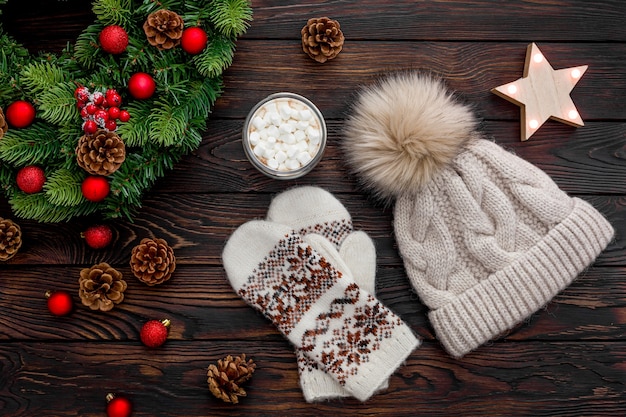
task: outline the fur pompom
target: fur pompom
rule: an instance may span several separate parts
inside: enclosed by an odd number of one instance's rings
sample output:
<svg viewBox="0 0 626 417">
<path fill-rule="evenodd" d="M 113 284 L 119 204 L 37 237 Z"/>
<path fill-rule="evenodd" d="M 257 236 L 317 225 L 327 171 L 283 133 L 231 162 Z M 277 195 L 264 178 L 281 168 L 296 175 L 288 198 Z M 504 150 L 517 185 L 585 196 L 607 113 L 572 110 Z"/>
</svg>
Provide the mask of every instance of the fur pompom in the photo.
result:
<svg viewBox="0 0 626 417">
<path fill-rule="evenodd" d="M 352 113 L 347 119 L 342 147 L 348 163 L 361 182 L 377 196 L 384 199 L 395 198 L 402 194 L 415 192 L 432 179 L 436 172 L 448 166 L 475 132 L 477 121 L 469 106 L 459 103 L 440 80 L 419 72 L 401 72 L 382 79 L 372 86 L 366 87 L 360 92 L 352 109 Z"/>
</svg>

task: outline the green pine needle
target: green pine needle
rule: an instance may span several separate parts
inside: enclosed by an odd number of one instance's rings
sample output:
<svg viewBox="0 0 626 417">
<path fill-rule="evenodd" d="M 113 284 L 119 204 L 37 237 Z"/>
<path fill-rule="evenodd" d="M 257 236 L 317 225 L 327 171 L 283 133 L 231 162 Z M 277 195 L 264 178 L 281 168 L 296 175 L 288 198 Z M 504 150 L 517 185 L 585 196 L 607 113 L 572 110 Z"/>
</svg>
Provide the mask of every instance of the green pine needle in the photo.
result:
<svg viewBox="0 0 626 417">
<path fill-rule="evenodd" d="M 132 17 L 132 0 L 97 0 L 92 4 L 92 9 L 98 20 L 105 25 L 119 25 L 123 27 L 130 25 Z"/>
<path fill-rule="evenodd" d="M 252 10 L 247 0 L 214 0 L 211 4 L 211 8 L 210 17 L 212 22 L 219 31 L 230 37 L 238 37 L 245 33 L 252 18 Z"/>
<path fill-rule="evenodd" d="M 61 82 L 53 86 L 41 94 L 39 107 L 41 111 L 40 117 L 53 124 L 60 125 L 65 125 L 73 123 L 80 124 L 80 115 L 76 105 L 76 101 L 74 97 L 75 84 L 68 82 Z"/>
<path fill-rule="evenodd" d="M 201 53 L 193 57 L 192 61 L 196 66 L 199 73 L 206 77 L 212 78 L 218 76 L 228 67 L 232 64 L 235 50 L 235 44 L 230 38 L 219 35 L 215 35 L 210 40 L 209 46 Z"/>
<path fill-rule="evenodd" d="M 41 123 L 37 123 L 25 129 L 9 129 L 0 141 L 0 158 L 4 161 L 18 167 L 35 164 L 39 164 L 45 167 L 51 164 L 54 160 L 59 158 L 60 150 L 59 143 L 55 140 L 57 136 L 56 129 L 49 125 Z"/>
<path fill-rule="evenodd" d="M 85 176 L 84 173 L 64 169 L 60 169 L 47 176 L 44 190 L 48 201 L 54 205 L 63 206 L 76 206 L 85 201 L 81 191 L 81 183 Z"/>
</svg>

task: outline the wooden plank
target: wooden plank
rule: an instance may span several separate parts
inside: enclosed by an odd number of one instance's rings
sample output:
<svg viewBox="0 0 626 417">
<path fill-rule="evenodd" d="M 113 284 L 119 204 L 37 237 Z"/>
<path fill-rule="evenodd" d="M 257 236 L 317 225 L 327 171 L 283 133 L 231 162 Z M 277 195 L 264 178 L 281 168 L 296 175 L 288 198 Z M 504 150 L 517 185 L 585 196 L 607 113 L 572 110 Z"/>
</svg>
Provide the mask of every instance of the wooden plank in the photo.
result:
<svg viewBox="0 0 626 417">
<path fill-rule="evenodd" d="M 273 193 L 251 193 L 244 194 L 150 194 L 144 200 L 144 206 L 132 223 L 125 221 L 110 222 L 115 234 L 113 243 L 107 248 L 97 251 L 89 249 L 81 240 L 80 232 L 98 219 L 76 219 L 70 223 L 52 224 L 42 224 L 32 221 L 16 220 L 22 229 L 24 243 L 17 255 L 4 264 L 9 265 L 91 265 L 105 260 L 113 265 L 127 265 L 132 248 L 144 237 L 159 237 L 165 239 L 174 250 L 179 265 L 221 265 L 221 254 L 224 243 L 236 227 L 247 221 L 265 217 Z M 375 241 L 379 266 L 402 265 L 395 244 L 392 223 L 392 208 L 384 207 L 362 194 L 346 194 L 336 193 L 336 197 L 344 203 L 357 228 L 366 231 Z M 626 205 L 622 196 L 583 196 L 606 216 L 618 231 L 616 238 L 598 258 L 597 265 L 622 266 L 626 264 L 626 254 L 623 250 L 626 238 L 625 228 Z M 10 218 L 10 210 L 5 199 L 4 204 L 0 203 L 0 213 Z"/>
<path fill-rule="evenodd" d="M 626 123 L 590 122 L 584 127 L 577 129 L 557 123 L 547 123 L 527 142 L 521 143 L 519 139 L 519 123 L 487 121 L 480 128 L 486 137 L 492 139 L 545 171 L 567 192 L 575 194 L 626 194 L 626 162 Z M 242 120 L 216 120 L 210 122 L 202 144 L 197 151 L 177 164 L 172 172 L 158 182 L 154 192 L 174 193 L 187 192 L 191 193 L 210 192 L 277 192 L 297 184 L 313 184 L 328 188 L 334 192 L 352 192 L 359 191 L 355 177 L 351 175 L 345 160 L 345 151 L 341 148 L 343 123 L 335 120 L 328 121 L 328 144 L 321 162 L 312 172 L 297 180 L 273 180 L 258 172 L 247 160 L 241 144 Z"/>
<path fill-rule="evenodd" d="M 492 88 L 515 80 L 522 76 L 527 42 L 515 43 L 406 41 L 402 42 L 356 40 L 346 46 L 337 58 L 323 65 L 318 64 L 302 52 L 299 41 L 285 40 L 246 40 L 239 41 L 233 64 L 224 74 L 225 92 L 216 104 L 214 117 L 243 118 L 255 103 L 271 93 L 286 90 L 306 96 L 316 104 L 327 119 L 343 118 L 357 88 L 374 81 L 378 77 L 391 71 L 413 69 L 427 71 L 445 78 L 450 88 L 458 93 L 462 98 L 476 107 L 481 118 L 519 121 L 519 107 L 491 93 Z M 538 43 L 540 49 L 555 69 L 589 64 L 589 69 L 570 93 L 584 121 L 601 120 L 624 120 L 626 116 L 626 103 L 615 98 L 625 96 L 626 63 L 622 58 L 626 53 L 626 43 Z"/>
<path fill-rule="evenodd" d="M 137 343 L 140 328 L 146 320 L 167 318 L 171 320 L 170 340 L 194 341 L 199 340 L 250 340 L 279 335 L 271 323 L 250 307 L 233 291 L 221 267 L 191 266 L 178 266 L 171 280 L 157 287 L 148 287 L 133 277 L 128 267 L 119 267 L 128 284 L 124 302 L 109 312 L 92 311 L 81 304 L 78 295 L 78 277 L 81 266 L 13 268 L 3 271 L 0 292 L 0 340 L 133 341 Z M 549 304 L 506 336 L 506 340 L 612 340 L 622 338 L 626 328 L 626 268 L 596 267 L 585 272 Z M 433 339 L 433 332 L 426 316 L 428 311 L 414 292 L 402 267 L 379 267 L 377 273 L 377 295 L 382 302 L 398 314 L 423 338 Z M 56 318 L 47 312 L 44 295 L 47 289 L 68 291 L 74 299 L 75 308 L 70 316 Z"/>
<path fill-rule="evenodd" d="M 280 415 L 312 416 L 317 415 L 383 415 L 387 416 L 412 415 L 418 410 L 420 415 L 438 416 L 521 415 L 546 416 L 617 416 L 623 411 L 626 400 L 623 377 L 626 360 L 626 344 L 622 342 L 564 343 L 496 343 L 486 346 L 458 361 L 445 356 L 434 343 L 424 343 L 390 379 L 388 389 L 363 404 L 351 398 L 314 404 L 306 404 L 302 399 L 292 348 L 282 341 L 267 340 L 253 343 L 231 341 L 211 342 L 195 341 L 191 343 L 173 342 L 155 351 L 123 342 L 82 344 L 68 343 L 16 343 L 0 345 L 2 376 L 0 380 L 1 403 L 5 416 L 102 416 L 105 408 L 104 396 L 111 391 L 128 395 L 134 406 L 133 416 Z M 211 397 L 206 384 L 206 366 L 227 355 L 245 353 L 254 359 L 258 368 L 246 387 L 248 394 L 236 407 Z"/>
<path fill-rule="evenodd" d="M 289 4 L 274 0 L 253 0 L 254 22 L 246 37 L 263 39 L 299 37 L 299 31 L 310 17 L 328 16 L 339 21 L 348 41 L 352 39 L 409 40 L 488 40 L 525 41 L 530 37 L 536 41 L 623 41 L 626 35 L 626 29 L 623 24 L 626 19 L 626 6 L 619 0 L 594 2 L 592 7 L 587 3 L 578 1 L 538 2 L 503 2 L 495 0 L 471 1 L 420 1 L 410 0 L 388 1 L 373 0 L 332 2 L 317 0 Z"/>
</svg>

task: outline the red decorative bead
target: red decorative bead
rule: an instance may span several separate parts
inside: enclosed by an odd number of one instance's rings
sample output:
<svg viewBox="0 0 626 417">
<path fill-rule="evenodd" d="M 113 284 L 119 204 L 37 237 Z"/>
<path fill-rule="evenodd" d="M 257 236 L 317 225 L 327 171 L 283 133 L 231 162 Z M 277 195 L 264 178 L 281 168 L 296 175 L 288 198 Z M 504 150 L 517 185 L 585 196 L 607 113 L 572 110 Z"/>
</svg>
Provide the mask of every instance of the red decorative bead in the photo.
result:
<svg viewBox="0 0 626 417">
<path fill-rule="evenodd" d="M 68 292 L 64 291 L 47 291 L 45 295 L 47 299 L 47 306 L 50 313 L 56 316 L 63 316 L 68 315 L 72 311 L 73 307 L 73 301 L 71 296 Z"/>
<path fill-rule="evenodd" d="M 129 121 L 131 117 L 129 112 L 125 110 L 121 110 L 120 112 L 119 119 L 121 122 L 127 122 Z"/>
<path fill-rule="evenodd" d="M 105 129 L 106 129 L 112 132 L 113 130 L 114 132 L 117 128 L 117 123 L 114 121 L 116 120 L 107 120 L 104 124 Z"/>
<path fill-rule="evenodd" d="M 94 202 L 99 202 L 105 199 L 108 195 L 110 191 L 110 186 L 106 178 L 99 176 L 89 176 L 84 179 L 81 185 L 81 190 L 84 197 L 88 200 Z"/>
<path fill-rule="evenodd" d="M 128 82 L 128 88 L 131 95 L 135 98 L 141 100 L 150 98 L 154 93 L 156 89 L 156 84 L 153 78 L 148 74 L 143 72 L 139 72 L 132 75 Z"/>
<path fill-rule="evenodd" d="M 206 46 L 208 41 L 208 37 L 206 32 L 202 28 L 198 27 L 191 27 L 184 30 L 181 39 L 181 46 L 184 51 L 190 54 L 194 55 L 198 54 L 204 50 Z"/>
<path fill-rule="evenodd" d="M 170 320 L 166 319 L 161 321 L 155 320 L 151 320 L 145 323 L 142 328 L 140 332 L 140 338 L 142 342 L 145 346 L 153 348 L 158 347 L 164 344 L 167 338 L 168 334 L 168 328 L 170 324 Z"/>
<path fill-rule="evenodd" d="M 119 107 L 110 107 L 108 110 L 109 118 L 112 119 L 118 119 L 120 115 L 120 111 Z"/>
<path fill-rule="evenodd" d="M 87 228 L 81 235 L 85 240 L 86 244 L 90 247 L 94 249 L 101 249 L 107 246 L 111 243 L 113 236 L 112 230 L 109 226 L 105 225 L 94 225 Z"/>
<path fill-rule="evenodd" d="M 46 179 L 44 170 L 40 166 L 30 165 L 32 166 L 27 166 L 20 169 L 17 174 L 16 181 L 18 188 L 22 191 L 28 194 L 38 193 L 38 192 L 42 191 Z"/>
<path fill-rule="evenodd" d="M 10 126 L 17 128 L 23 128 L 27 127 L 32 124 L 35 118 L 36 112 L 34 106 L 28 102 L 23 100 L 19 100 L 12 103 L 7 107 L 5 111 L 5 115 L 6 119 Z"/>
<path fill-rule="evenodd" d="M 92 134 L 96 132 L 97 130 L 97 125 L 95 121 L 91 120 L 88 120 L 84 122 L 83 127 L 83 131 L 88 134 Z"/>
<path fill-rule="evenodd" d="M 86 110 L 89 115 L 94 115 L 98 109 L 98 107 L 93 103 L 88 103 L 85 107 Z"/>
<path fill-rule="evenodd" d="M 128 35 L 122 27 L 117 25 L 108 25 L 100 33 L 99 38 L 100 44 L 103 50 L 111 54 L 119 54 L 123 53 L 128 45 Z"/>
<path fill-rule="evenodd" d="M 107 405 L 106 412 L 108 417 L 129 417 L 132 412 L 132 405 L 129 399 L 121 396 L 116 396 L 113 394 L 108 394 L 106 397 L 108 403 Z"/>
</svg>

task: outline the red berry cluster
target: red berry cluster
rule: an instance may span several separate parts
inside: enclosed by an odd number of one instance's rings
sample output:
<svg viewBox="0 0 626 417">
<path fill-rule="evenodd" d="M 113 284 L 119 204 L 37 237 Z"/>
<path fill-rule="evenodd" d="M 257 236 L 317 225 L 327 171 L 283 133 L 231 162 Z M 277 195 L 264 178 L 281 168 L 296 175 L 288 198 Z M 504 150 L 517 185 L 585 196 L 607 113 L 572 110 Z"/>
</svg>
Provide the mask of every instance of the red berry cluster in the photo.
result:
<svg viewBox="0 0 626 417">
<path fill-rule="evenodd" d="M 81 116 L 84 122 L 82 126 L 83 131 L 87 134 L 92 134 L 96 132 L 98 127 L 112 131 L 117 130 L 117 119 L 121 122 L 127 122 L 130 118 L 128 111 L 119 109 L 122 103 L 122 99 L 118 92 L 114 89 L 109 89 L 104 93 L 97 91 L 91 93 L 87 87 L 79 86 L 74 93 Z"/>
</svg>

